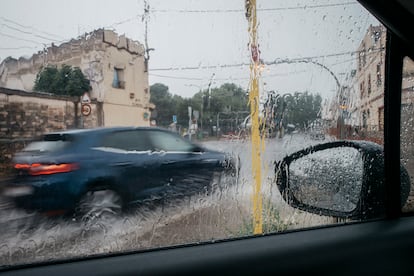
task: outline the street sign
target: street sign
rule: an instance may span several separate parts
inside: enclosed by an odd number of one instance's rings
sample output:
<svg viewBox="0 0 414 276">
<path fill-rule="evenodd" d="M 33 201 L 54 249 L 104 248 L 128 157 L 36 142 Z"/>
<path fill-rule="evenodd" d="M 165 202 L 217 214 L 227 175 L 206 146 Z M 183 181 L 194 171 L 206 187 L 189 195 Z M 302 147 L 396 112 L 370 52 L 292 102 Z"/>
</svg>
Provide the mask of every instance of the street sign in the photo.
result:
<svg viewBox="0 0 414 276">
<path fill-rule="evenodd" d="M 90 97 L 89 96 L 87 92 L 85 92 L 81 98 L 81 102 L 84 104 L 88 104 L 91 103 Z"/>
<path fill-rule="evenodd" d="M 193 113 L 194 119 L 198 120 L 199 119 L 199 115 L 200 115 L 198 110 L 194 110 Z"/>
<path fill-rule="evenodd" d="M 192 107 L 190 106 L 188 106 L 188 115 L 191 121 L 192 113 Z"/>
<path fill-rule="evenodd" d="M 87 116 L 91 114 L 91 106 L 88 104 L 82 104 L 81 108 L 81 112 L 83 116 Z"/>
</svg>

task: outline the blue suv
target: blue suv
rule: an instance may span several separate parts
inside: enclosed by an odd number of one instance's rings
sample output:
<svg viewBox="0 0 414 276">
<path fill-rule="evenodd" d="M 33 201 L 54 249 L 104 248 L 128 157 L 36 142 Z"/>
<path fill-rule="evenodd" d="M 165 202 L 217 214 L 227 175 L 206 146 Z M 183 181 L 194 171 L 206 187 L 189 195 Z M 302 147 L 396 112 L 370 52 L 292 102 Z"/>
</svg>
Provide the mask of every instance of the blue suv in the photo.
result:
<svg viewBox="0 0 414 276">
<path fill-rule="evenodd" d="M 233 159 L 226 153 L 209 150 L 194 144 L 174 133 L 163 129 L 151 128 L 117 127 L 63 131 L 44 135 L 42 140 L 33 142 L 14 156 L 15 179 L 4 189 L 4 195 L 13 199 L 17 207 L 45 212 L 51 215 L 73 213 L 101 215 L 100 213 L 109 211 L 115 213 L 133 204 L 144 200 L 191 194 L 211 190 L 214 178 L 229 174 L 235 176 L 238 170 Z"/>
</svg>

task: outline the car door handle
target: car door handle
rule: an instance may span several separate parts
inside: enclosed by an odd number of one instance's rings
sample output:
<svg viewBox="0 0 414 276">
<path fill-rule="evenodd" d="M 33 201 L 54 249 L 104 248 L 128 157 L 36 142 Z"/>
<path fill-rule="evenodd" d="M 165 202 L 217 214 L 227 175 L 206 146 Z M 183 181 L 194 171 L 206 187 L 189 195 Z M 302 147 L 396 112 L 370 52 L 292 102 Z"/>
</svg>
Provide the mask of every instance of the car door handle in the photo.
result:
<svg viewBox="0 0 414 276">
<path fill-rule="evenodd" d="M 177 163 L 176 161 L 166 161 L 161 164 L 163 165 L 171 165 Z"/>
</svg>

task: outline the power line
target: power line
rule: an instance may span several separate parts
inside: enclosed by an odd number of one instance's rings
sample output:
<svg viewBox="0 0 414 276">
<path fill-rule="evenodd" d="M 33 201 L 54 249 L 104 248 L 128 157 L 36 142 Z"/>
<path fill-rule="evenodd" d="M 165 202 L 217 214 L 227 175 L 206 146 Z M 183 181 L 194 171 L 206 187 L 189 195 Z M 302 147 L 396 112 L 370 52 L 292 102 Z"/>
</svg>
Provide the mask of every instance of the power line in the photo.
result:
<svg viewBox="0 0 414 276">
<path fill-rule="evenodd" d="M 222 68 L 241 67 L 250 65 L 250 63 L 240 63 L 238 64 L 231 64 L 221 65 L 201 66 L 192 66 L 178 67 L 160 68 L 150 69 L 150 71 L 172 71 L 187 70 L 191 70 L 210 69 Z"/>
<path fill-rule="evenodd" d="M 331 64 L 328 65 L 330 66 L 335 66 L 351 62 L 355 61 L 355 58 L 350 59 L 344 60 L 343 61 Z"/>
<path fill-rule="evenodd" d="M 0 23 L 0 25 L 17 32 L 36 37 L 47 41 L 49 42 L 44 43 L 30 39 L 26 39 L 3 33 L 0 33 L 0 35 L 19 40 L 43 45 L 44 47 L 49 46 L 54 42 L 57 43 L 63 43 L 71 40 L 72 38 L 63 39 L 63 37 L 50 33 L 46 32 L 30 26 L 23 25 L 19 23 L 1 16 L 0 20 L 16 25 L 17 27 L 12 26 L 6 23 Z M 143 14 L 139 14 L 127 19 L 113 23 L 103 28 L 110 29 L 123 24 L 128 23 L 132 21 L 142 19 Z M 31 47 L 0 47 L 0 50 L 31 49 Z M 28 31 L 20 29 L 20 28 L 29 29 L 47 35 L 45 36 Z"/>
<path fill-rule="evenodd" d="M 150 73 L 149 75 L 152 76 L 167 78 L 175 79 L 190 80 L 205 80 L 202 78 L 196 78 L 182 77 L 174 76 L 170 76 L 155 74 Z"/>
<path fill-rule="evenodd" d="M 158 68 L 150 69 L 150 71 L 169 71 L 192 70 L 208 69 L 225 68 L 232 68 L 237 67 L 250 66 L 250 63 L 239 63 L 235 64 L 214 65 L 202 66 L 188 66 L 178 67 Z M 269 65 L 283 63 L 294 62 L 304 60 L 312 60 L 317 59 L 334 57 L 347 55 L 351 55 L 360 53 L 365 51 L 348 51 L 346 52 L 336 53 L 324 55 L 305 57 L 290 58 L 276 59 L 273 61 L 267 62 L 263 63 Z M 372 49 L 372 53 L 378 51 L 384 51 L 386 48 L 375 48 L 377 49 Z"/>
<path fill-rule="evenodd" d="M 29 35 L 31 35 L 35 37 L 50 41 L 57 41 L 57 40 L 52 38 L 43 36 L 41 35 L 35 34 L 31 32 L 25 31 L 18 28 L 16 28 L 5 23 L 2 23 L 1 25 L 12 30 Z"/>
<path fill-rule="evenodd" d="M 44 45 L 44 43 L 38 41 L 27 39 L 20 38 L 12 35 L 7 34 L 0 32 L 0 35 L 11 38 L 19 40 L 28 42 L 37 44 Z"/>
<path fill-rule="evenodd" d="M 271 11 L 290 10 L 296 10 L 300 9 L 301 10 L 308 9 L 312 9 L 330 7 L 338 7 L 342 6 L 355 5 L 360 3 L 354 2 L 345 2 L 343 3 L 324 4 L 316 5 L 310 5 L 291 7 L 272 8 L 270 8 L 256 9 L 259 11 Z"/>
<path fill-rule="evenodd" d="M 173 76 L 154 74 L 150 73 L 149 75 L 163 78 L 185 80 L 202 81 L 207 79 L 205 78 L 193 78 L 185 77 Z M 283 76 L 287 76 L 291 75 L 305 73 L 309 71 L 307 70 L 296 71 L 298 70 L 294 71 L 293 71 L 285 73 L 267 74 L 262 75 L 263 78 L 276 77 Z M 216 81 L 238 80 L 248 80 L 251 78 L 247 77 L 242 77 L 238 78 L 230 77 L 228 78 L 215 78 Z"/>
<path fill-rule="evenodd" d="M 37 49 L 37 47 L 21 46 L 17 47 L 0 47 L 0 50 L 13 50 L 28 49 Z"/>
<path fill-rule="evenodd" d="M 201 81 L 206 79 L 204 78 L 194 78 L 174 76 L 171 76 L 155 74 L 150 73 L 150 75 L 164 78 L 177 79 L 186 80 Z M 286 76 L 304 73 L 308 71 L 307 70 L 303 70 L 301 71 L 296 71 L 292 72 L 275 74 L 270 74 L 264 75 L 261 77 L 266 78 L 275 77 Z M 245 77 L 243 78 L 216 78 L 217 81 L 238 80 L 247 80 L 251 78 Z M 327 55 L 329 57 L 337 56 L 347 54 L 349 54 L 360 53 L 364 51 L 353 51 L 351 52 L 339 53 Z M 366 53 L 367 56 L 375 54 L 380 51 L 384 51 L 386 49 L 383 47 L 381 48 L 372 49 L 370 52 Z M 351 58 L 353 59 L 349 59 L 336 63 L 328 65 L 330 66 L 335 66 L 341 64 L 350 62 L 355 61 L 355 58 Z M 316 57 L 311 57 L 309 58 L 301 58 L 289 59 L 292 61 L 305 60 L 314 58 Z M 226 67 L 230 67 L 232 65 L 226 65 Z M 280 60 L 281 64 L 284 60 Z M 186 67 L 189 68 L 196 68 L 194 67 Z M 234 65 L 238 67 L 238 64 Z"/>
<path fill-rule="evenodd" d="M 138 14 L 132 17 L 118 22 L 112 23 L 112 24 L 105 27 L 103 28 L 112 28 L 119 25 L 125 24 L 131 22 L 135 20 L 139 20 L 142 19 L 143 14 Z"/>
<path fill-rule="evenodd" d="M 46 35 L 54 37 L 58 37 L 59 39 L 63 39 L 63 37 L 59 35 L 58 35 L 43 31 L 34 27 L 30 26 L 23 25 L 17 22 L 6 18 L 2 16 L 3 17 L 0 17 L 1 20 L 11 23 L 18 26 L 22 28 L 29 29 L 33 29 L 31 30 L 35 31 L 39 33 L 42 33 Z"/>
<path fill-rule="evenodd" d="M 11 26 L 6 24 L 7 23 L 2 23 L 1 26 L 4 26 L 10 29 L 15 30 L 19 32 L 31 35 L 33 33 L 25 31 L 24 31 L 17 28 L 15 28 Z"/>
<path fill-rule="evenodd" d="M 312 9 L 332 7 L 338 7 L 342 6 L 355 5 L 359 3 L 353 2 L 345 2 L 343 3 L 324 4 L 316 5 L 294 6 L 289 7 L 267 8 L 258 8 L 257 11 L 276 11 L 297 10 Z M 176 9 L 177 10 L 169 9 L 171 10 L 165 9 L 152 9 L 151 12 L 166 13 L 170 12 L 183 13 L 234 13 L 245 12 L 245 9 L 224 9 L 204 10 L 186 10 L 180 9 L 182 10 Z"/>
<path fill-rule="evenodd" d="M 325 55 L 314 56 L 301 58 L 300 57 L 296 58 L 291 58 L 288 60 L 295 60 L 293 61 L 300 60 L 309 60 L 323 58 L 327 58 L 340 56 L 357 54 L 365 52 L 367 52 L 368 51 L 361 50 L 359 51 L 350 51 L 338 53 L 329 54 Z M 377 51 L 383 51 L 386 49 L 383 47 L 379 48 L 374 48 L 370 50 L 372 51 L 367 53 L 370 54 Z M 282 58 L 281 60 L 283 60 Z"/>
</svg>

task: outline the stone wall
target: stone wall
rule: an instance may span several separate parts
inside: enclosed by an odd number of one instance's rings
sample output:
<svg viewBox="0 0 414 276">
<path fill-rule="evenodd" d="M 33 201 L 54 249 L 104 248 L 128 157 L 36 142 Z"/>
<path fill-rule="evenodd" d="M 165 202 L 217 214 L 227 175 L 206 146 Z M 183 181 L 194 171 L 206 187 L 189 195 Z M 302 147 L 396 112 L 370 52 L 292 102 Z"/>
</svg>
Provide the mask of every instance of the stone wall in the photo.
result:
<svg viewBox="0 0 414 276">
<path fill-rule="evenodd" d="M 23 147 L 29 142 L 48 132 L 77 128 L 90 128 L 102 125 L 102 103 L 91 102 L 92 113 L 88 116 L 82 116 L 80 112 L 81 108 L 77 98 L 73 97 L 56 96 L 50 94 L 0 88 L 0 175 L 4 175 L 8 170 L 12 155 Z"/>
</svg>

